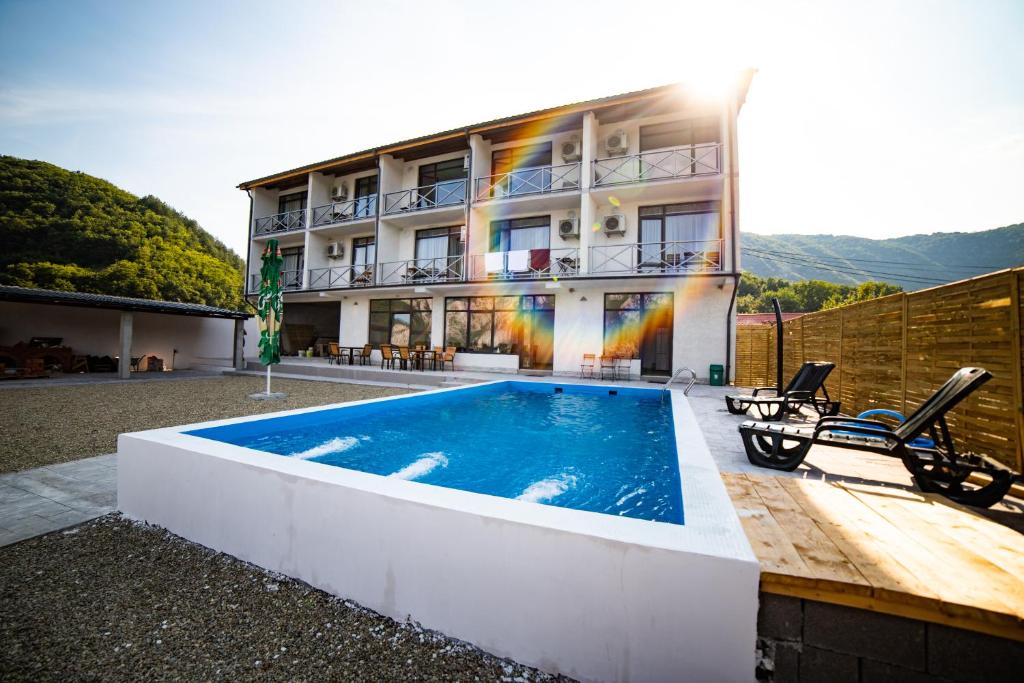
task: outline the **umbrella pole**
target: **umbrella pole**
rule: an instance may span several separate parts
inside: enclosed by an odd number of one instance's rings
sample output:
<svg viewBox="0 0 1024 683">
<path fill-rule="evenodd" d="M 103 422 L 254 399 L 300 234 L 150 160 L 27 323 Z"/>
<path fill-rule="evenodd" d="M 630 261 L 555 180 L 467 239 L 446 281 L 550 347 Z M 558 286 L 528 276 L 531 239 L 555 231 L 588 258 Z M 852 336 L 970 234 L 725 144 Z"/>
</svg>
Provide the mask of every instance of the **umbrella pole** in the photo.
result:
<svg viewBox="0 0 1024 683">
<path fill-rule="evenodd" d="M 269 364 L 266 369 L 266 394 L 269 396 L 271 393 L 271 367 Z"/>
</svg>

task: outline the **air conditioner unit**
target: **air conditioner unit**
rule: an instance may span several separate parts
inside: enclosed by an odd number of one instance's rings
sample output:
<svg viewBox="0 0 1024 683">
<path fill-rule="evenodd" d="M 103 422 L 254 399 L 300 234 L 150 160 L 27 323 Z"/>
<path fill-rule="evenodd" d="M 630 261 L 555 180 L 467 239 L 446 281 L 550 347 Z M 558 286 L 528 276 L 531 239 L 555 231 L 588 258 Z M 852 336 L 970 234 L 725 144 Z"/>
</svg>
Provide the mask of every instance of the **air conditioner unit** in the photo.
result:
<svg viewBox="0 0 1024 683">
<path fill-rule="evenodd" d="M 333 201 L 345 201 L 348 197 L 348 188 L 346 183 L 341 183 L 332 187 L 331 197 Z"/>
<path fill-rule="evenodd" d="M 576 136 L 572 136 L 569 140 L 565 141 L 561 145 L 561 156 L 564 162 L 572 162 L 581 160 L 582 154 L 582 145 L 580 139 Z"/>
<path fill-rule="evenodd" d="M 625 215 L 619 214 L 613 214 L 602 217 L 602 226 L 603 232 L 607 235 L 621 235 L 626 233 L 626 219 Z"/>
<path fill-rule="evenodd" d="M 470 167 L 470 158 L 471 158 L 469 154 L 465 154 L 464 157 L 463 164 L 463 168 L 468 170 Z"/>
<path fill-rule="evenodd" d="M 327 256 L 332 259 L 344 258 L 345 249 L 344 245 L 340 242 L 333 242 L 328 244 L 327 249 Z"/>
<path fill-rule="evenodd" d="M 620 155 L 625 154 L 628 150 L 628 139 L 625 131 L 620 129 L 609 135 L 606 141 L 606 149 L 609 155 Z"/>
<path fill-rule="evenodd" d="M 567 218 L 559 220 L 558 229 L 558 233 L 560 237 L 564 239 L 579 238 L 580 233 L 579 224 L 579 220 L 573 215 L 571 215 Z"/>
</svg>

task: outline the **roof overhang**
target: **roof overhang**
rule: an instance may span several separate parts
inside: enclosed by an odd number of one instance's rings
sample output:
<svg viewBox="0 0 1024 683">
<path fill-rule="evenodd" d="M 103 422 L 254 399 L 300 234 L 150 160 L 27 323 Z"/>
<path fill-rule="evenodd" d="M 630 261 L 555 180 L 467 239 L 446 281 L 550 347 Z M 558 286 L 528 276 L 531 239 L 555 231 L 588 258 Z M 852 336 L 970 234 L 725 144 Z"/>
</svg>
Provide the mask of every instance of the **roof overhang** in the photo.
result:
<svg viewBox="0 0 1024 683">
<path fill-rule="evenodd" d="M 116 310 L 145 312 L 161 314 L 242 320 L 253 317 L 251 313 L 196 304 L 192 304 L 77 292 L 69 292 L 8 286 L 0 286 L 0 301 Z"/>
</svg>

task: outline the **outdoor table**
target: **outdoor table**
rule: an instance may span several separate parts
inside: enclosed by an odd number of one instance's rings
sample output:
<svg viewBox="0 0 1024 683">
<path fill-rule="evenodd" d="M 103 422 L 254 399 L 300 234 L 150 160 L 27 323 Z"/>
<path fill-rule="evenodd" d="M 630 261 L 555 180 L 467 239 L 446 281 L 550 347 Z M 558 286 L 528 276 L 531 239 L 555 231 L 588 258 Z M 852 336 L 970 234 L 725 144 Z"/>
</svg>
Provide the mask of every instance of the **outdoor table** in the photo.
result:
<svg viewBox="0 0 1024 683">
<path fill-rule="evenodd" d="M 433 361 L 433 357 L 434 351 L 429 349 L 425 349 L 421 350 L 411 350 L 410 354 L 414 359 L 414 364 L 418 365 L 420 370 L 425 370 L 425 364 L 427 360 Z"/>
<path fill-rule="evenodd" d="M 349 365 L 354 365 L 354 359 L 357 354 L 362 352 L 363 346 L 339 346 L 339 350 L 343 357 L 347 357 Z"/>
</svg>

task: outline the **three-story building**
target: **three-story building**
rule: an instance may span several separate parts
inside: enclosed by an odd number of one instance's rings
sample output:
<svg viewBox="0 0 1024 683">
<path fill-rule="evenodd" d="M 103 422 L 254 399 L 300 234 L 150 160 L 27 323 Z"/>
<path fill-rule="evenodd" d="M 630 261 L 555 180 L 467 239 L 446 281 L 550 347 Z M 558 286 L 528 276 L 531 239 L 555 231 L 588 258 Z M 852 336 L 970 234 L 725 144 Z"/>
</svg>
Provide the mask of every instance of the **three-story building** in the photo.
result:
<svg viewBox="0 0 1024 683">
<path fill-rule="evenodd" d="M 285 324 L 348 346 L 385 344 L 457 348 L 457 368 L 579 372 L 583 354 L 628 357 L 633 376 L 664 376 L 685 365 L 705 377 L 712 362 L 731 367 L 735 296 L 740 260 L 736 120 L 752 75 L 747 72 L 726 96 L 705 99 L 679 85 L 666 86 L 514 116 L 351 154 L 240 184 L 251 196 L 248 294 L 256 292 L 261 251 L 267 238 L 278 239 L 284 256 Z"/>
</svg>

